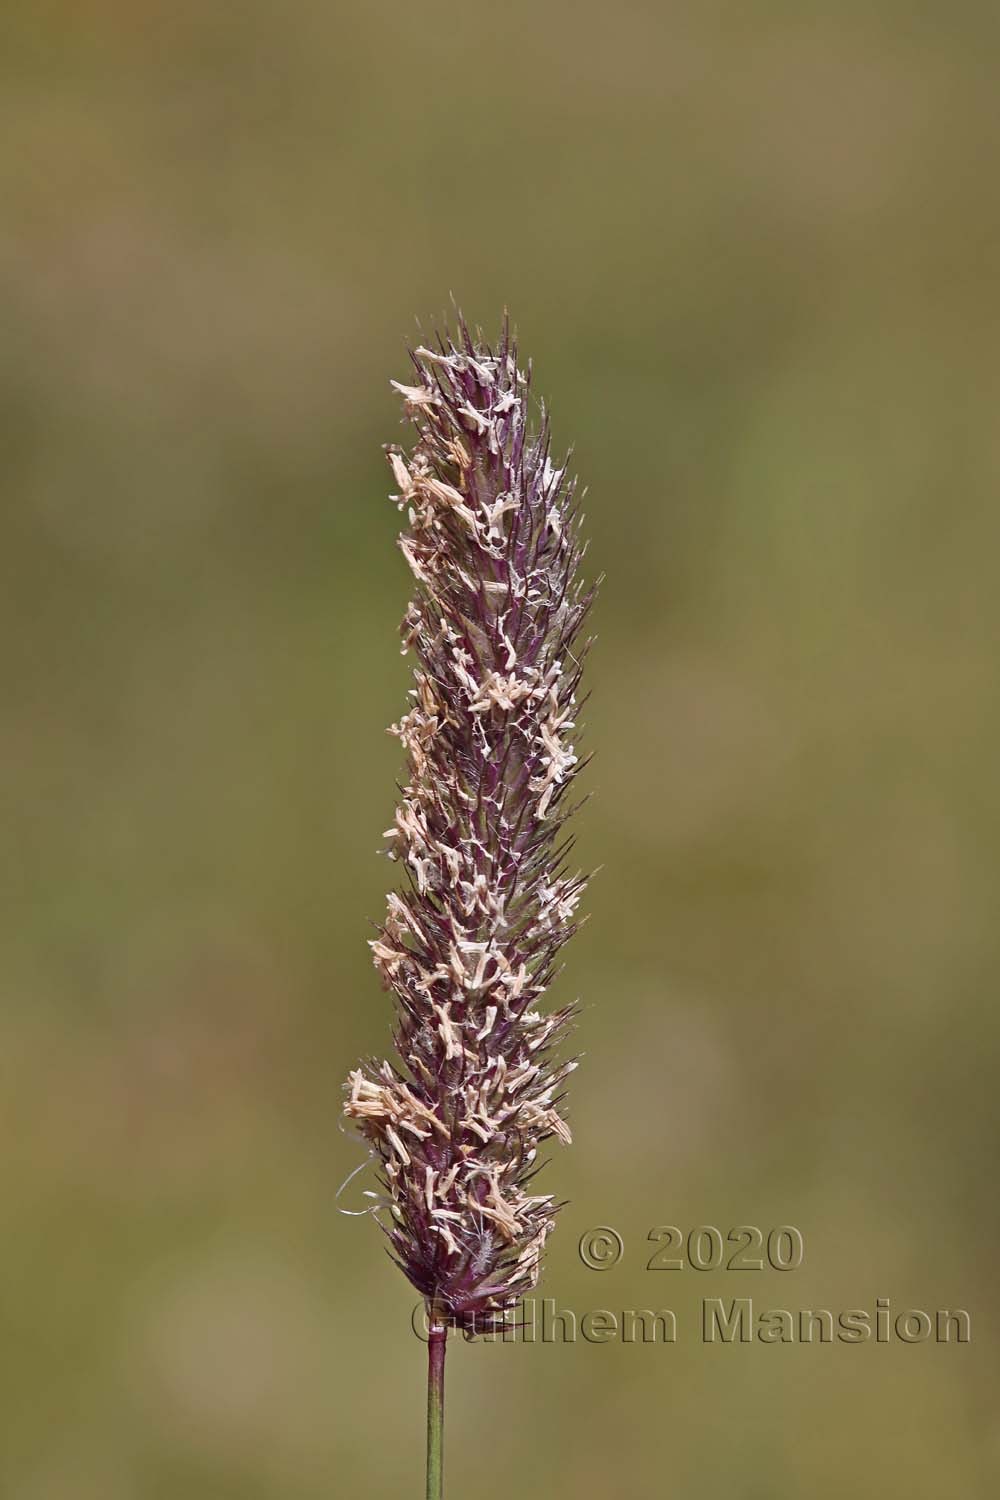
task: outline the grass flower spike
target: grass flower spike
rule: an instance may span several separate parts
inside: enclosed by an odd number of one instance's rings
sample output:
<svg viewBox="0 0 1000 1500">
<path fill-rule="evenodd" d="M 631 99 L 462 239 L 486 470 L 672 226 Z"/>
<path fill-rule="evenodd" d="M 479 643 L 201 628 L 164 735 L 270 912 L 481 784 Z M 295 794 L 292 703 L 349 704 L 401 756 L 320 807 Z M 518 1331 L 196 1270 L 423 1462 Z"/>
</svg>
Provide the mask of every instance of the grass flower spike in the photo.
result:
<svg viewBox="0 0 1000 1500">
<path fill-rule="evenodd" d="M 395 384 L 418 437 L 412 451 L 388 449 L 400 509 L 408 520 L 399 542 L 417 586 L 402 625 L 404 648 L 416 656 L 410 709 L 393 729 L 407 753 L 408 777 L 387 839 L 404 876 L 372 948 L 375 965 L 396 999 L 395 1059 L 364 1065 L 349 1076 L 345 1109 L 372 1147 L 392 1217 L 385 1226 L 395 1260 L 427 1302 L 431 1332 L 431 1423 L 448 1327 L 473 1334 L 494 1331 L 538 1281 L 541 1255 L 558 1205 L 534 1187 L 541 1144 L 552 1136 L 569 1143 L 563 1088 L 575 1061 L 553 1062 L 550 1050 L 566 1031 L 574 1006 L 547 1011 L 542 1004 L 563 945 L 575 930 L 584 878 L 568 871 L 570 788 L 579 767 L 578 694 L 585 644 L 579 636 L 592 596 L 578 575 L 582 556 L 574 482 L 552 462 L 547 417 L 528 430 L 529 383 L 506 325 L 495 351 L 461 323 L 456 338 L 413 351 L 414 383 Z M 439 1453 L 427 1493 L 440 1493 Z"/>
</svg>

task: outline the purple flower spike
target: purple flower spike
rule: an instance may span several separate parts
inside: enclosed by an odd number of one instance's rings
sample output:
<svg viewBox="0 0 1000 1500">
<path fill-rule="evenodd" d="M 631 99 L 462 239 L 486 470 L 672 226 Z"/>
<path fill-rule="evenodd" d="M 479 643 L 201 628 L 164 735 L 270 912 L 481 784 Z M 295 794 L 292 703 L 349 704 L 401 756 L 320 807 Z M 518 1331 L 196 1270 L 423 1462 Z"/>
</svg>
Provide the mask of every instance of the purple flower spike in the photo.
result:
<svg viewBox="0 0 1000 1500">
<path fill-rule="evenodd" d="M 406 749 L 409 776 L 390 831 L 390 857 L 402 864 L 407 884 L 389 895 L 387 917 L 372 950 L 377 969 L 397 999 L 395 1045 L 400 1063 L 371 1063 L 350 1074 L 344 1109 L 373 1147 L 392 1218 L 386 1227 L 395 1258 L 437 1319 L 472 1334 L 493 1331 L 538 1281 L 541 1254 L 557 1210 L 551 1195 L 531 1192 L 540 1143 L 552 1135 L 569 1144 L 562 1089 L 576 1062 L 553 1063 L 550 1053 L 576 1009 L 540 1010 L 562 946 L 575 931 L 584 877 L 566 872 L 568 789 L 578 769 L 577 695 L 586 644 L 577 639 L 594 594 L 580 580 L 581 547 L 574 482 L 551 461 L 548 422 L 543 410 L 537 434 L 527 429 L 529 374 L 522 373 L 507 325 L 494 352 L 462 322 L 457 340 L 414 350 L 415 384 L 396 384 L 418 438 L 411 454 L 392 446 L 387 452 L 408 524 L 399 541 L 417 585 L 402 625 L 404 648 L 416 654 L 411 708 L 392 730 Z"/>
</svg>

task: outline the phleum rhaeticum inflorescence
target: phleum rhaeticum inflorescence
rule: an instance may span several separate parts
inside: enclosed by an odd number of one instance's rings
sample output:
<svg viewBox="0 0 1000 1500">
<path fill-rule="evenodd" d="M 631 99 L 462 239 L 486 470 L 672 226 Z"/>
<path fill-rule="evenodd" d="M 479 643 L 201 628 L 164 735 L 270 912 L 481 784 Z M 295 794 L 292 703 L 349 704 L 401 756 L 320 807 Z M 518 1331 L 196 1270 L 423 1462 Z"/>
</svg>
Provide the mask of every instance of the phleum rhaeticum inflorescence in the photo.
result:
<svg viewBox="0 0 1000 1500">
<path fill-rule="evenodd" d="M 389 895 L 386 920 L 371 947 L 377 969 L 397 1000 L 396 1063 L 372 1062 L 349 1075 L 345 1110 L 372 1146 L 392 1221 L 385 1224 L 395 1259 L 440 1321 L 469 1333 L 491 1331 L 537 1283 L 540 1257 L 557 1208 L 551 1195 L 532 1191 L 540 1143 L 552 1136 L 569 1143 L 562 1089 L 575 1061 L 554 1062 L 550 1053 L 575 1012 L 572 1004 L 548 1013 L 538 1006 L 555 973 L 558 952 L 577 927 L 576 909 L 585 878 L 567 872 L 569 788 L 579 767 L 575 722 L 584 643 L 578 637 L 593 595 L 580 579 L 581 547 L 574 484 L 551 460 L 547 417 L 533 434 L 528 427 L 529 384 L 506 326 L 495 352 L 461 322 L 456 340 L 413 351 L 415 384 L 395 384 L 418 436 L 412 451 L 387 450 L 407 525 L 399 542 L 417 585 L 402 625 L 404 648 L 416 654 L 411 708 L 392 730 L 407 751 L 408 779 L 387 837 L 407 883 Z"/>
</svg>

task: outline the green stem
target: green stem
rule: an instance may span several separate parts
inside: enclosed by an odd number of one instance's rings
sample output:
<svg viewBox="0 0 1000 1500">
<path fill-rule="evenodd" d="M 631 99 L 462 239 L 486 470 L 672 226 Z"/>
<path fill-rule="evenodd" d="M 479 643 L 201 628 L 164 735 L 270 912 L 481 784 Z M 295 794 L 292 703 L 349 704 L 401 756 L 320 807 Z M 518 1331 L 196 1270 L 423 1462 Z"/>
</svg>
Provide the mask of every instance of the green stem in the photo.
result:
<svg viewBox="0 0 1000 1500">
<path fill-rule="evenodd" d="M 432 1311 L 428 1336 L 427 1450 L 427 1500 L 441 1500 L 443 1493 L 444 1376 L 447 1332 L 447 1325 L 439 1322 Z"/>
</svg>

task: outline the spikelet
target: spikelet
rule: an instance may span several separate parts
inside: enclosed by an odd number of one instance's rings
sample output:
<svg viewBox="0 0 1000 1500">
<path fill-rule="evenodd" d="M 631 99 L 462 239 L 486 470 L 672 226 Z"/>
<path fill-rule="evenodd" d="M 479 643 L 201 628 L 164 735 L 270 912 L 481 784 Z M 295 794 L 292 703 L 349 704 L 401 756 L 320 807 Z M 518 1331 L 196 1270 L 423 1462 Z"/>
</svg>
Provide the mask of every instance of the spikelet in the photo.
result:
<svg viewBox="0 0 1000 1500">
<path fill-rule="evenodd" d="M 409 777 L 386 838 L 407 882 L 389 895 L 386 919 L 372 947 L 374 962 L 398 1006 L 394 1042 L 399 1061 L 372 1063 L 350 1073 L 344 1110 L 373 1148 L 392 1218 L 385 1226 L 394 1258 L 436 1314 L 470 1335 L 494 1330 L 538 1281 L 540 1259 L 557 1207 L 550 1195 L 531 1192 L 540 1143 L 551 1137 L 569 1143 L 562 1088 L 575 1062 L 553 1063 L 550 1050 L 564 1033 L 575 1008 L 540 1009 L 562 946 L 578 927 L 576 908 L 586 880 L 565 867 L 572 840 L 562 836 L 578 761 L 577 697 L 585 644 L 577 638 L 593 597 L 578 576 L 582 556 L 573 481 L 551 461 L 548 421 L 543 410 L 538 432 L 528 431 L 529 374 L 522 373 L 506 323 L 495 353 L 461 321 L 456 338 L 413 350 L 414 384 L 394 383 L 418 436 L 412 452 L 388 448 L 398 507 L 409 519 L 399 543 L 417 584 L 400 631 L 416 659 L 410 709 L 392 729 L 406 751 Z"/>
</svg>

